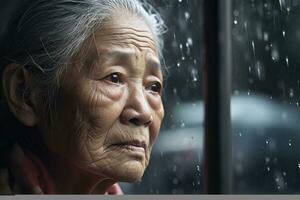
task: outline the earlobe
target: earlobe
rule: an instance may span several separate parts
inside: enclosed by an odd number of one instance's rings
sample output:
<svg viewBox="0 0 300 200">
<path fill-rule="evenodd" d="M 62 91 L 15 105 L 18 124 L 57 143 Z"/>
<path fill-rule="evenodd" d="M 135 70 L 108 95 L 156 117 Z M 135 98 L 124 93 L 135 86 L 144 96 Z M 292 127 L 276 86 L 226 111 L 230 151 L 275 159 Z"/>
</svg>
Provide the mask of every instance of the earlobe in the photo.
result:
<svg viewBox="0 0 300 200">
<path fill-rule="evenodd" d="M 21 121 L 24 125 L 32 127 L 37 124 L 37 114 L 36 116 L 33 100 L 32 82 L 31 75 L 22 65 L 16 64 L 10 64 L 5 67 L 2 77 L 2 82 L 4 94 L 7 102 L 11 111 L 17 119 Z"/>
</svg>

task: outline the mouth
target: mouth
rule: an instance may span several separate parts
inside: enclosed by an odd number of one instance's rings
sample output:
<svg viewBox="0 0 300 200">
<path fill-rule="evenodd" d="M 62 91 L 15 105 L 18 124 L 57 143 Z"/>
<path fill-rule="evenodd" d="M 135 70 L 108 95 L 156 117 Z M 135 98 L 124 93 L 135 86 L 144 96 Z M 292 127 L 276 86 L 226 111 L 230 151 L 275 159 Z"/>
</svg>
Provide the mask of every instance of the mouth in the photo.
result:
<svg viewBox="0 0 300 200">
<path fill-rule="evenodd" d="M 123 142 L 112 144 L 112 146 L 119 148 L 120 148 L 131 151 L 139 153 L 145 153 L 146 149 L 146 143 L 143 141 L 135 140 L 130 141 Z"/>
</svg>

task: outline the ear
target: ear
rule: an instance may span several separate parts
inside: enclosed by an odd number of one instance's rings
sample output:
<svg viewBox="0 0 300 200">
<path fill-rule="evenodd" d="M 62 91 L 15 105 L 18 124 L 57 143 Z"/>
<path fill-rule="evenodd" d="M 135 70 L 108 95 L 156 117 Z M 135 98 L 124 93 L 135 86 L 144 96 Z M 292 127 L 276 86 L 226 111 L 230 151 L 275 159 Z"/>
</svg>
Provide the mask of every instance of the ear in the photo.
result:
<svg viewBox="0 0 300 200">
<path fill-rule="evenodd" d="M 33 100 L 32 81 L 31 74 L 22 65 L 16 64 L 10 64 L 5 66 L 2 77 L 2 82 L 4 94 L 8 103 L 10 109 L 17 119 L 19 119 L 24 125 L 32 127 L 37 124 L 37 116 L 35 112 Z"/>
</svg>

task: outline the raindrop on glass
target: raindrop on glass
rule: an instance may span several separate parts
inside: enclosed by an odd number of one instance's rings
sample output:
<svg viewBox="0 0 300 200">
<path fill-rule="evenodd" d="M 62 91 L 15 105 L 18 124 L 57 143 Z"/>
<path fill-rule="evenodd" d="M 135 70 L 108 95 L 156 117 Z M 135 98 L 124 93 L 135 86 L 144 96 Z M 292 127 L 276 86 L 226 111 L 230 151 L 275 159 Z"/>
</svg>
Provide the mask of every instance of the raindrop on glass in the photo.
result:
<svg viewBox="0 0 300 200">
<path fill-rule="evenodd" d="M 273 47 L 272 45 L 271 56 L 273 61 L 277 62 L 279 59 L 279 53 L 277 48 L 278 47 L 274 45 Z"/>
<path fill-rule="evenodd" d="M 266 156 L 265 161 L 266 164 L 270 162 L 270 158 L 268 156 L 267 158 Z"/>
<path fill-rule="evenodd" d="M 283 176 L 286 176 L 286 172 L 284 170 L 283 172 Z"/>
<path fill-rule="evenodd" d="M 263 36 L 264 41 L 268 41 L 269 40 L 269 36 L 268 32 L 265 32 L 264 31 Z"/>
<path fill-rule="evenodd" d="M 292 142 L 290 138 L 289 140 L 288 145 L 290 148 L 292 146 Z"/>
<path fill-rule="evenodd" d="M 183 121 L 180 125 L 181 128 L 185 128 L 185 123 Z"/>
<path fill-rule="evenodd" d="M 267 140 L 264 142 L 267 144 L 269 144 L 269 141 Z"/>
<path fill-rule="evenodd" d="M 189 12 L 185 12 L 184 15 L 186 20 L 187 20 L 191 17 L 190 16 Z"/>
<path fill-rule="evenodd" d="M 255 57 L 255 44 L 253 40 L 251 43 L 252 47 L 252 49 L 254 57 Z"/>
<path fill-rule="evenodd" d="M 195 166 L 197 167 L 197 171 L 200 172 L 200 165 Z"/>
<path fill-rule="evenodd" d="M 290 88 L 289 91 L 289 97 L 292 98 L 294 97 L 294 92 L 293 88 Z"/>
<path fill-rule="evenodd" d="M 187 42 L 189 45 L 190 46 L 194 45 L 193 44 L 193 42 L 192 38 L 188 37 L 190 38 L 187 38 Z"/>
<path fill-rule="evenodd" d="M 179 47 L 182 51 L 183 45 L 182 44 L 179 44 Z"/>
</svg>

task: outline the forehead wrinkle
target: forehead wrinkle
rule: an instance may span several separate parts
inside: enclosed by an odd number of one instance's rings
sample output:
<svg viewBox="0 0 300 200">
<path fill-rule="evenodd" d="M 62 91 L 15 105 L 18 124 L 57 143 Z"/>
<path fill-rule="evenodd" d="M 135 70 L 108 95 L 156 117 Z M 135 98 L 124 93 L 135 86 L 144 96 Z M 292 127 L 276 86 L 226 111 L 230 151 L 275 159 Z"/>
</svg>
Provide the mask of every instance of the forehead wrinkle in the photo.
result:
<svg viewBox="0 0 300 200">
<path fill-rule="evenodd" d="M 137 41 L 145 43 L 149 43 L 153 46 L 155 46 L 155 42 L 150 37 L 146 36 L 142 36 L 132 33 L 114 33 L 107 35 L 108 34 L 103 34 L 99 35 L 101 34 L 98 35 L 104 37 L 102 38 L 109 38 L 111 37 L 110 41 L 111 40 L 115 40 L 116 38 L 119 39 L 123 39 L 124 37 L 124 39 L 128 38 L 135 39 Z M 108 40 L 110 39 L 106 39 Z M 105 37 L 106 36 L 108 37 Z"/>
<path fill-rule="evenodd" d="M 145 44 L 143 45 L 138 43 L 134 41 L 122 42 L 113 42 L 109 40 L 105 41 L 108 42 L 110 42 L 110 45 L 124 47 L 130 47 L 132 46 L 136 48 L 140 51 L 147 50 L 145 49 L 150 49 L 152 51 L 156 53 L 152 46 L 148 45 L 149 44 Z"/>
<path fill-rule="evenodd" d="M 145 36 L 151 39 L 152 39 L 153 36 L 152 35 L 149 31 L 136 29 L 132 28 L 124 27 L 120 27 L 116 28 L 105 28 L 101 30 L 103 31 L 99 31 L 98 34 L 101 34 L 106 31 L 111 31 L 109 32 L 119 34 L 126 33 L 135 33 L 137 35 L 141 36 Z"/>
<path fill-rule="evenodd" d="M 149 46 L 156 52 L 156 43 L 153 38 L 152 34 L 148 30 L 132 28 L 133 27 L 107 27 L 97 32 L 97 36 L 100 36 L 99 40 L 101 41 L 118 40 L 122 41 L 131 40 L 136 40 L 136 42 L 145 43 Z"/>
</svg>

